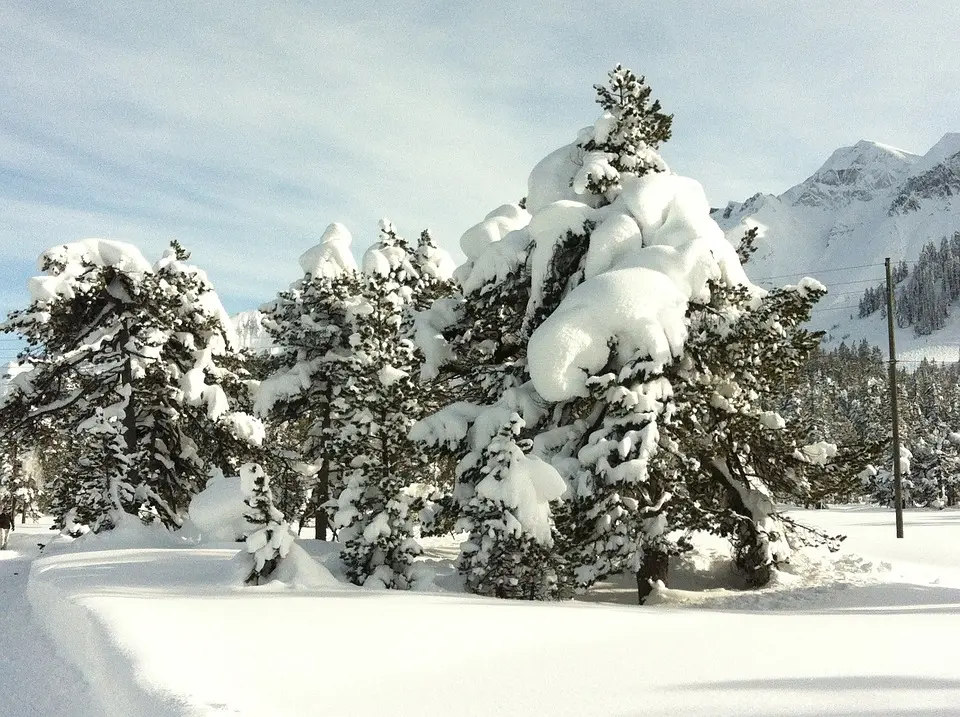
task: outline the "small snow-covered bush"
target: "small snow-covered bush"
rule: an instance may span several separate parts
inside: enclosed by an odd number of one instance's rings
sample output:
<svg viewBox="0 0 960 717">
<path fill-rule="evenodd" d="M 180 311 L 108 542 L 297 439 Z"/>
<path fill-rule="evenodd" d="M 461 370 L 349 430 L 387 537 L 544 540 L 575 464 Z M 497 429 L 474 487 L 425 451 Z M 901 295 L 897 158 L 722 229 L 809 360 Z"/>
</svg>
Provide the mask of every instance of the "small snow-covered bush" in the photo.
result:
<svg viewBox="0 0 960 717">
<path fill-rule="evenodd" d="M 288 523 L 281 512 L 275 507 L 269 484 L 269 479 L 259 464 L 244 464 L 240 470 L 240 478 L 246 504 L 249 509 L 245 516 L 251 527 L 245 538 L 247 552 L 253 556 L 254 565 L 245 582 L 257 585 L 269 578 L 278 566 L 281 560 L 287 556 L 294 539 Z"/>
</svg>

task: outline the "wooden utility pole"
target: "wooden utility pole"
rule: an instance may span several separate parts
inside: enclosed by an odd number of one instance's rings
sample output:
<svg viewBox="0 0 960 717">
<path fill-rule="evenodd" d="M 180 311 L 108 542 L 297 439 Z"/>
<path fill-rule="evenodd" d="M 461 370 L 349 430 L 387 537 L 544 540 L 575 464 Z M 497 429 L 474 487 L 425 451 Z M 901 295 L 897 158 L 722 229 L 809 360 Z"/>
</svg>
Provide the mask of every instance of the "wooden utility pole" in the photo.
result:
<svg viewBox="0 0 960 717">
<path fill-rule="evenodd" d="M 19 437 L 14 437 L 11 450 L 11 482 L 13 490 L 11 494 L 9 510 L 11 531 L 15 531 L 15 520 L 18 507 L 17 502 L 17 495 L 16 491 L 19 486 L 21 466 L 19 456 Z"/>
<path fill-rule="evenodd" d="M 892 426 L 894 480 L 894 493 L 896 524 L 896 538 L 904 538 L 903 514 L 902 481 L 900 459 L 900 446 L 897 393 L 897 379 L 896 356 L 894 332 L 894 289 L 891 268 L 891 261 L 888 256 L 885 261 L 887 292 L 887 308 L 889 355 L 889 373 L 890 395 Z"/>
</svg>

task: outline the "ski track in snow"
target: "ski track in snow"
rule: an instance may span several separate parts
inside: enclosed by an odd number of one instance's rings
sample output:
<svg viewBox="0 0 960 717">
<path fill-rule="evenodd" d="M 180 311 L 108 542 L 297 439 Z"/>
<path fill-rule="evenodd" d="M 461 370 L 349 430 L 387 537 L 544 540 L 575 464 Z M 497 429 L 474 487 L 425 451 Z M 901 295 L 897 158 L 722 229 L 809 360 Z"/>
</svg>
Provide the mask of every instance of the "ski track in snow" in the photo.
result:
<svg viewBox="0 0 960 717">
<path fill-rule="evenodd" d="M 102 717 L 102 713 L 92 708 L 93 698 L 89 687 L 77 670 L 64 659 L 34 619 L 25 594 L 32 560 L 38 556 L 38 543 L 47 541 L 53 535 L 41 525 L 28 523 L 11 532 L 7 550 L 0 552 L 0 717 Z"/>
</svg>

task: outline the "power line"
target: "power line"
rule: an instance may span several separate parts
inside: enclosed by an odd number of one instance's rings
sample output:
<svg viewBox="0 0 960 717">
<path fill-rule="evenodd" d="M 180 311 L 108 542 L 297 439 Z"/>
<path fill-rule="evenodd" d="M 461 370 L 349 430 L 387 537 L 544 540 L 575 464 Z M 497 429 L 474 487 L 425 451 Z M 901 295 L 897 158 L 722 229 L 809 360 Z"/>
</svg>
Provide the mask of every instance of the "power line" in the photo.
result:
<svg viewBox="0 0 960 717">
<path fill-rule="evenodd" d="M 873 284 L 878 284 L 882 285 L 883 282 L 875 279 L 865 279 L 863 280 L 850 281 L 842 282 L 837 282 L 828 284 L 828 289 L 831 287 L 844 286 L 851 285 L 868 283 Z"/>
<path fill-rule="evenodd" d="M 821 269 L 801 270 L 793 273 L 760 278 L 754 281 L 765 281 L 774 279 L 795 277 L 805 275 L 813 275 L 865 268 L 880 267 L 885 265 L 881 263 L 861 265 L 854 266 L 838 267 L 830 269 Z"/>
<path fill-rule="evenodd" d="M 828 292 L 826 296 L 834 297 L 856 295 L 861 295 L 865 292 L 861 291 L 834 292 Z"/>
</svg>

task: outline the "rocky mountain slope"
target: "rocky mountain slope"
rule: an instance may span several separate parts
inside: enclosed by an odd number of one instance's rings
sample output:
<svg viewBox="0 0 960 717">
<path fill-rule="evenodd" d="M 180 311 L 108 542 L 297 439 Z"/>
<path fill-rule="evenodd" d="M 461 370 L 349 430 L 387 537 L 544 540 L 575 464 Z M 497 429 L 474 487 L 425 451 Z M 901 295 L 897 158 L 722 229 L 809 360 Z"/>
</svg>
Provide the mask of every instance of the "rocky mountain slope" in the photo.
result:
<svg viewBox="0 0 960 717">
<path fill-rule="evenodd" d="M 780 195 L 757 194 L 742 202 L 732 202 L 712 214 L 735 245 L 749 227 L 759 228 L 758 250 L 747 266 L 749 276 L 763 285 L 784 285 L 809 274 L 821 280 L 831 289 L 814 316 L 814 327 L 826 330 L 831 344 L 863 340 L 886 347 L 886 325 L 879 312 L 863 319 L 858 317 L 858 301 L 867 287 L 883 283 L 885 257 L 913 266 L 923 246 L 960 232 L 960 133 L 950 133 L 922 156 L 867 140 L 836 150 L 813 175 Z M 897 329 L 898 352 L 903 360 L 915 360 L 925 355 L 936 360 L 956 361 L 960 352 L 960 307 L 955 307 L 945 328 L 930 336 L 918 337 L 909 327 Z"/>
</svg>

